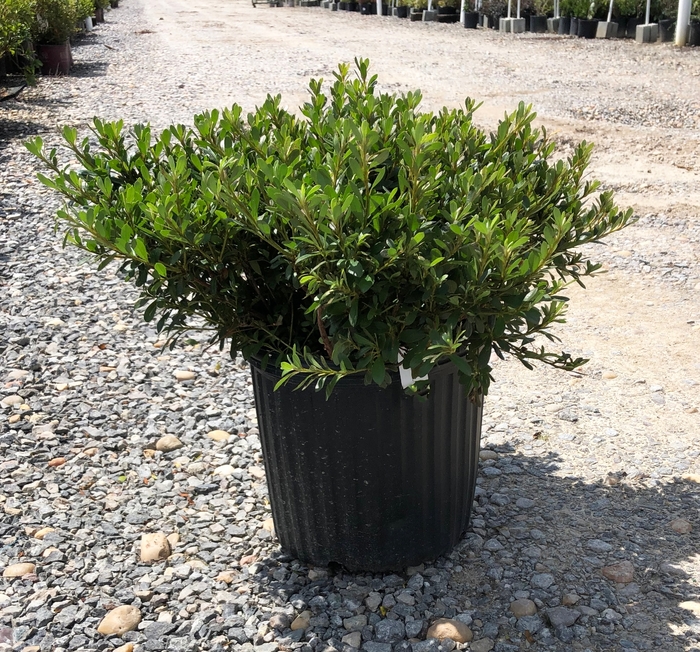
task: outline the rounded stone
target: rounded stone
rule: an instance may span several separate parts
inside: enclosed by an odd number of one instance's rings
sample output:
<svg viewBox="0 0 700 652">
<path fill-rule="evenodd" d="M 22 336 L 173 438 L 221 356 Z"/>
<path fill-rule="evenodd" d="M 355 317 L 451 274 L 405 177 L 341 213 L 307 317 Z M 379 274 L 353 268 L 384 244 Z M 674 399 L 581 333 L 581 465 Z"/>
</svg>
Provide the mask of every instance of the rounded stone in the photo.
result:
<svg viewBox="0 0 700 652">
<path fill-rule="evenodd" d="M 441 640 L 448 638 L 458 643 L 465 643 L 471 641 L 473 637 L 473 633 L 469 627 L 460 621 L 453 619 L 440 618 L 434 622 L 428 630 L 426 638 L 429 639 L 431 638 Z"/>
<path fill-rule="evenodd" d="M 156 450 L 164 452 L 170 452 L 182 448 L 183 444 L 179 438 L 173 435 L 165 435 L 159 439 L 156 443 Z"/>
<path fill-rule="evenodd" d="M 606 578 L 617 583 L 629 583 L 633 581 L 634 577 L 634 567 L 630 561 L 625 560 L 617 564 L 603 567 L 601 572 Z"/>
<path fill-rule="evenodd" d="M 152 562 L 167 559 L 171 553 L 170 544 L 165 534 L 161 532 L 155 533 L 142 534 L 140 553 L 141 562 Z"/>
<path fill-rule="evenodd" d="M 529 599 L 519 599 L 512 602 L 509 607 L 514 616 L 518 618 L 535 615 L 537 611 L 536 603 Z"/>
<path fill-rule="evenodd" d="M 196 377 L 196 373 L 192 371 L 186 370 L 176 370 L 174 373 L 175 378 L 179 381 L 183 381 L 192 380 Z"/>
<path fill-rule="evenodd" d="M 135 630 L 141 621 L 141 614 L 139 609 L 132 605 L 122 605 L 111 610 L 103 619 L 98 626 L 97 630 L 100 634 L 121 636 L 127 632 Z"/>
<path fill-rule="evenodd" d="M 220 442 L 225 442 L 229 439 L 231 435 L 227 431 L 221 430 L 214 430 L 207 433 L 207 437 L 215 441 Z"/>
<path fill-rule="evenodd" d="M 675 532 L 679 534 L 689 534 L 692 530 L 692 524 L 688 521 L 684 519 L 679 518 L 672 520 L 669 524 L 670 528 Z"/>
<path fill-rule="evenodd" d="M 22 563 L 13 564 L 7 567 L 3 572 L 3 577 L 10 578 L 22 577 L 26 575 L 34 573 L 36 568 L 35 564 L 26 562 Z"/>
</svg>

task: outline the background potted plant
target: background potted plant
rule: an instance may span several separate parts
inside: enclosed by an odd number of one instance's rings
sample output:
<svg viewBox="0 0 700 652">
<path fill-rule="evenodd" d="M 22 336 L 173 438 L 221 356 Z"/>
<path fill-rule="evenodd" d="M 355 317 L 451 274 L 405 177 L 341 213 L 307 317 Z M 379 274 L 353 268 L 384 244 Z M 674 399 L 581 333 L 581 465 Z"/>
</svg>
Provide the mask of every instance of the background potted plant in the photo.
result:
<svg viewBox="0 0 700 652">
<path fill-rule="evenodd" d="M 7 73 L 6 64 L 6 58 L 31 57 L 32 51 L 29 43 L 31 36 L 31 27 L 34 20 L 35 10 L 35 0 L 3 0 L 0 4 L 0 77 Z"/>
<path fill-rule="evenodd" d="M 690 24 L 687 41 L 688 45 L 700 46 L 700 0 L 694 0 L 692 4 Z"/>
<path fill-rule="evenodd" d="M 427 10 L 428 4 L 428 0 L 410 0 L 411 10 L 409 15 L 410 21 L 423 21 L 423 11 Z"/>
<path fill-rule="evenodd" d="M 67 239 L 105 264 L 118 259 L 123 274 L 140 288 L 144 317 L 177 339 L 197 318 L 212 330 L 212 340 L 250 361 L 275 528 L 283 549 L 311 564 L 336 562 L 351 570 L 393 570 L 434 558 L 452 548 L 466 528 L 476 480 L 482 403 L 491 381 L 490 354 L 509 355 L 530 366 L 534 360 L 571 370 L 585 361 L 544 349 L 565 312 L 564 288 L 600 268 L 585 258 L 580 247 L 624 227 L 632 213 L 617 210 L 608 191 L 595 197 L 597 184 L 585 179 L 591 146 L 580 144 L 566 162 L 554 157 L 554 145 L 532 125 L 534 114 L 523 103 L 489 135 L 473 125 L 474 100 L 466 100 L 464 109 L 421 114 L 419 92 L 399 97 L 378 93 L 366 61 L 357 61 L 357 78 L 342 64 L 327 97 L 320 81 L 311 81 L 311 97 L 299 118 L 281 108 L 281 97 L 271 98 L 244 120 L 241 107 L 196 116 L 193 129 L 177 125 L 154 137 L 149 127 L 137 126 L 128 138 L 121 123 L 93 122 L 97 146 L 68 127 L 63 134 L 82 171 L 60 164 L 55 150 L 46 153 L 39 137 L 26 144 L 54 173 L 43 181 L 70 201 L 57 215 L 67 228 Z"/>
<path fill-rule="evenodd" d="M 437 21 L 445 23 L 454 23 L 459 21 L 459 12 L 460 0 L 438 0 L 437 9 Z"/>
<path fill-rule="evenodd" d="M 37 56 L 41 64 L 41 74 L 69 74 L 72 61 L 70 37 L 74 34 L 79 17 L 76 3 L 71 0 L 37 0 L 35 21 L 32 27 L 32 37 L 36 47 Z"/>
<path fill-rule="evenodd" d="M 93 0 L 94 8 L 94 15 L 96 22 L 101 23 L 105 21 L 104 14 L 104 10 L 109 7 L 109 0 Z"/>
<path fill-rule="evenodd" d="M 529 31 L 537 33 L 543 33 L 547 32 L 547 18 L 553 14 L 553 0 L 534 0 L 533 4 L 534 14 L 530 16 L 529 25 Z"/>
<path fill-rule="evenodd" d="M 410 0 L 398 0 L 396 6 L 393 10 L 393 15 L 399 18 L 407 18 L 410 10 Z"/>
<path fill-rule="evenodd" d="M 481 7 L 481 13 L 488 18 L 489 26 L 492 28 L 498 28 L 500 18 L 507 16 L 507 0 L 483 0 Z"/>
</svg>

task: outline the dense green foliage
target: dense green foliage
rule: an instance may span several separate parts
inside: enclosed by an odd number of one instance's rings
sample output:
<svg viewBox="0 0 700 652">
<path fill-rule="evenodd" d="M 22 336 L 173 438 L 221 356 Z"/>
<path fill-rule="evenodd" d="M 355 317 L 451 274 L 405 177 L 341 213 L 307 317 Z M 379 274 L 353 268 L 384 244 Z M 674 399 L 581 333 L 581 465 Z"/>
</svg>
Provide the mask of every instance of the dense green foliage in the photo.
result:
<svg viewBox="0 0 700 652">
<path fill-rule="evenodd" d="M 591 147 L 581 143 L 568 161 L 553 160 L 554 146 L 543 131 L 532 127 L 534 114 L 522 104 L 489 135 L 473 125 L 474 102 L 468 99 L 463 110 L 443 110 L 437 115 L 419 112 L 420 94 L 378 94 L 366 61 L 359 61 L 357 79 L 342 64 L 327 97 L 320 81 L 311 81 L 311 97 L 299 118 L 280 108 L 280 97 L 271 98 L 245 118 L 240 107 L 196 115 L 194 129 L 174 125 L 155 138 L 148 126 L 136 126 L 128 138 L 121 123 L 93 122 L 99 148 L 66 127 L 64 137 L 83 170 L 62 166 L 55 150 L 47 153 L 38 137 L 27 145 L 54 173 L 43 181 L 70 200 L 58 216 L 67 229 L 67 239 L 106 264 L 115 258 L 141 289 L 146 318 L 176 337 L 198 316 L 214 331 L 212 338 L 249 358 L 269 355 L 289 376 L 305 373 L 304 381 L 331 390 L 338 378 L 355 372 L 380 385 L 390 382 L 388 371 L 397 370 L 401 354 L 416 379 L 447 357 L 457 365 L 464 388 L 474 396 L 488 391 L 491 352 L 510 353 L 529 366 L 533 359 L 571 370 L 585 361 L 537 348 L 536 335 L 555 339 L 549 328 L 565 316 L 564 286 L 598 270 L 577 248 L 625 226 L 632 215 L 614 207 L 611 192 L 595 197 L 597 183 L 584 180 Z"/>
<path fill-rule="evenodd" d="M 0 0 L 0 57 L 7 53 L 13 54 L 31 37 L 31 27 L 34 20 L 35 10 L 35 0 Z"/>
<path fill-rule="evenodd" d="M 79 16 L 77 0 L 37 0 L 37 16 L 32 29 L 32 36 L 35 43 L 49 45 L 60 45 L 66 42 L 75 31 Z"/>
</svg>

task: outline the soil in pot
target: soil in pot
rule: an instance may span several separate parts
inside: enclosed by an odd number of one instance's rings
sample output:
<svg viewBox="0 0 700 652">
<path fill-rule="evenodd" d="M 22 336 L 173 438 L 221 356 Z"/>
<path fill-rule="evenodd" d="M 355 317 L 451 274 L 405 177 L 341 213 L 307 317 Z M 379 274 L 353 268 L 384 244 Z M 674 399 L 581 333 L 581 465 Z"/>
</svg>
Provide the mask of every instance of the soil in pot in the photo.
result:
<svg viewBox="0 0 700 652">
<path fill-rule="evenodd" d="M 598 20 L 593 20 L 579 19 L 578 24 L 577 35 L 582 38 L 592 39 L 596 38 Z"/>
<path fill-rule="evenodd" d="M 577 36 L 578 34 L 578 25 L 579 19 L 572 16 L 571 20 L 570 25 L 569 35 L 573 36 Z"/>
<path fill-rule="evenodd" d="M 546 14 L 541 16 L 531 16 L 530 19 L 530 25 L 529 23 L 530 32 L 537 33 L 547 33 L 547 18 Z"/>
<path fill-rule="evenodd" d="M 660 42 L 669 42 L 673 41 L 675 37 L 675 33 L 676 21 L 672 19 L 663 19 L 658 21 L 659 37 Z"/>
<path fill-rule="evenodd" d="M 479 12 L 465 12 L 464 27 L 468 29 L 476 29 L 478 25 L 479 21 Z"/>
<path fill-rule="evenodd" d="M 36 50 L 38 58 L 42 65 L 41 72 L 44 75 L 65 75 L 69 74 L 72 61 L 70 42 L 60 45 L 37 45 Z"/>
<path fill-rule="evenodd" d="M 569 17 L 562 16 L 559 23 L 558 32 L 559 35 L 564 35 L 569 34 L 570 30 L 571 22 L 571 18 Z"/>
<path fill-rule="evenodd" d="M 458 375 L 451 363 L 439 366 L 431 375 L 431 392 L 425 400 L 405 394 L 397 373 L 388 387 L 366 386 L 362 377 L 341 379 L 327 401 L 324 392 L 294 389 L 293 381 L 273 392 L 280 373 L 252 365 L 254 393 L 275 528 L 283 550 L 304 562 L 324 567 L 334 561 L 352 572 L 365 571 L 378 572 L 403 569 L 446 553 L 459 541 L 468 524 L 477 474 L 482 408 L 468 399 L 458 381 Z"/>
</svg>

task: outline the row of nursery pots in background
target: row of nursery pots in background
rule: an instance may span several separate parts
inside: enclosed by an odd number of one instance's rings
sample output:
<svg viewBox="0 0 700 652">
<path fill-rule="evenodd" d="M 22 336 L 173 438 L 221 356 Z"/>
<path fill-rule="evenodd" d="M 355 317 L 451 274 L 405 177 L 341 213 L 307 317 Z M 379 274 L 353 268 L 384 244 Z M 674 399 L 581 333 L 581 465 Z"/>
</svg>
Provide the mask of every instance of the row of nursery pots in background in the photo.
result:
<svg viewBox="0 0 700 652">
<path fill-rule="evenodd" d="M 358 60 L 355 74 L 343 63 L 329 85 L 313 79 L 302 119 L 282 108 L 282 98 L 270 97 L 249 115 L 239 106 L 195 116 L 192 127 L 175 126 L 158 135 L 142 124 L 125 133 L 122 123 L 93 122 L 93 134 L 79 137 L 75 128 L 64 128 L 66 144 L 82 169 L 80 185 L 73 182 L 74 168 L 35 137 L 26 146 L 51 172 L 41 180 L 67 200 L 58 217 L 69 243 L 82 249 L 102 267 L 112 259 L 123 264 L 124 278 L 138 285 L 144 318 L 177 340 L 189 325 L 210 328 L 212 341 L 250 362 L 271 508 L 281 549 L 307 563 L 324 567 L 333 561 L 351 571 L 397 571 L 448 553 L 467 529 L 476 485 L 483 403 L 491 382 L 491 354 L 572 371 L 586 360 L 542 348 L 566 315 L 566 286 L 601 269 L 582 245 L 597 242 L 631 222 L 633 213 L 616 208 L 612 195 L 587 178 L 591 147 L 582 143 L 563 161 L 544 132 L 535 127 L 532 110 L 522 104 L 489 135 L 474 124 L 475 101 L 467 99 L 462 109 L 423 114 L 420 91 L 402 95 L 380 94 L 367 60 Z"/>
<path fill-rule="evenodd" d="M 38 70 L 45 75 L 56 75 L 69 74 L 72 63 L 71 40 L 80 33 L 92 29 L 94 23 L 104 22 L 106 8 L 118 8 L 119 0 L 6 0 L 0 7 L 0 19 L 4 21 L 0 33 L 0 74 L 21 74 L 31 77 Z"/>
<path fill-rule="evenodd" d="M 645 3 L 632 4 L 626 0 L 616 10 L 611 23 L 596 16 L 608 11 L 608 3 L 595 2 L 579 7 L 573 1 L 560 3 L 566 13 L 555 19 L 551 0 L 538 0 L 534 2 L 523 0 L 521 4 L 520 27 L 517 31 L 527 31 L 535 33 L 551 33 L 589 38 L 637 38 L 637 26 L 644 24 L 644 18 L 639 17 L 645 10 Z M 381 15 L 408 19 L 415 21 L 459 22 L 460 5 L 454 0 L 435 4 L 434 11 L 427 11 L 427 0 L 400 0 L 391 4 L 381 4 Z M 467 11 L 463 16 L 463 27 L 474 29 L 481 26 L 510 31 L 512 22 L 507 20 L 507 3 L 503 0 L 482 0 L 479 11 Z M 653 0 L 651 14 L 659 28 L 654 33 L 662 43 L 672 41 L 675 33 L 675 6 L 671 0 Z M 301 0 L 301 6 L 320 6 L 333 10 L 356 12 L 366 15 L 378 15 L 378 6 L 374 0 L 333 2 L 329 0 Z M 692 17 L 688 39 L 688 45 L 700 45 L 700 18 Z M 700 0 L 695 0 L 692 14 L 700 16 Z M 628 16 L 618 12 L 631 10 L 636 12 Z"/>
</svg>

